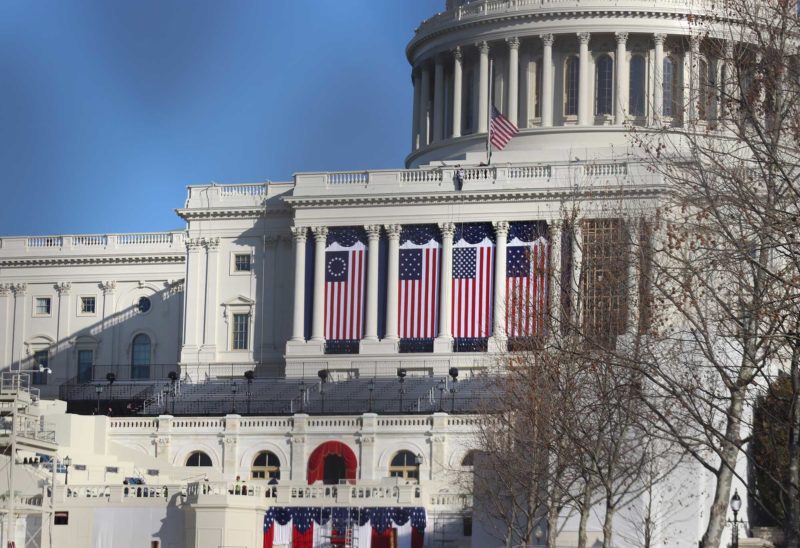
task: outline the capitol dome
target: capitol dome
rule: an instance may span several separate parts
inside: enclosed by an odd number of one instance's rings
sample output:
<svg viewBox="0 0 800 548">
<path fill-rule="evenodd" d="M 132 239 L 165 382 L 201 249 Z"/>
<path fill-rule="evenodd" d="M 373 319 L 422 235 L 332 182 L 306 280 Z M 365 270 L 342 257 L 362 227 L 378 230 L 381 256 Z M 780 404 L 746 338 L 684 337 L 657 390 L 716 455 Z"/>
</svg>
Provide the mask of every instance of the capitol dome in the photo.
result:
<svg viewBox="0 0 800 548">
<path fill-rule="evenodd" d="M 473 163 L 484 161 L 490 92 L 494 106 L 521 129 L 506 149 L 492 158 L 496 163 L 571 159 L 624 154 L 628 147 L 630 126 L 682 125 L 684 94 L 694 82 L 717 81 L 721 69 L 690 24 L 707 7 L 704 3 L 681 1 L 627 0 L 623 2 L 603 0 L 447 0 L 446 10 L 421 23 L 406 50 L 413 69 L 414 101 L 412 144 L 406 163 L 410 168 L 442 162 Z"/>
</svg>

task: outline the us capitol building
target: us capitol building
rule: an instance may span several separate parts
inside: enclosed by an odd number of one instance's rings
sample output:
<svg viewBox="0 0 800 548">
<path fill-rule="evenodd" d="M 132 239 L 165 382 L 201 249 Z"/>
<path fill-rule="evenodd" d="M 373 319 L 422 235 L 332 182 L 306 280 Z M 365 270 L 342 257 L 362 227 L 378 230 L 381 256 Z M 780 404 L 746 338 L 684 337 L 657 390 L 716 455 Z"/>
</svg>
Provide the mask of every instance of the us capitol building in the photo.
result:
<svg viewBox="0 0 800 548">
<path fill-rule="evenodd" d="M 198 548 L 276 546 L 499 546 L 504 542 L 473 518 L 470 490 L 461 480 L 475 467 L 474 434 L 485 378 L 519 339 L 543 333 L 542 316 L 556 307 L 554 280 L 573 280 L 580 268 L 604 269 L 603 250 L 614 249 L 613 228 L 624 220 L 630 226 L 654 213 L 662 183 L 633 154 L 629 128 L 682 124 L 684 96 L 698 80 L 692 73 L 704 45 L 691 35 L 686 16 L 706 8 L 689 0 L 554 0 L 448 0 L 444 11 L 421 23 L 407 49 L 413 87 L 413 127 L 405 169 L 297 174 L 285 183 L 190 185 L 185 205 L 175 210 L 186 230 L 158 233 L 0 237 L 0 352 L 5 452 L 3 541 L 21 546 Z M 658 546 L 696 546 L 704 528 L 705 473 L 696 469 L 691 487 L 697 494 L 653 543 Z M 486 164 L 490 97 L 497 108 L 520 132 Z M 577 525 L 566 517 L 557 546 L 575 546 Z M 603 538 L 600 515 L 589 523 L 590 544 Z M 512 300 L 520 286 L 534 304 L 523 311 Z M 521 249 L 537 258 L 521 274 L 518 262 Z M 564 223 L 567 206 L 579 208 L 581 223 Z M 587 313 L 601 315 L 603 295 L 586 303 Z M 621 516 L 615 546 L 630 545 Z"/>
</svg>

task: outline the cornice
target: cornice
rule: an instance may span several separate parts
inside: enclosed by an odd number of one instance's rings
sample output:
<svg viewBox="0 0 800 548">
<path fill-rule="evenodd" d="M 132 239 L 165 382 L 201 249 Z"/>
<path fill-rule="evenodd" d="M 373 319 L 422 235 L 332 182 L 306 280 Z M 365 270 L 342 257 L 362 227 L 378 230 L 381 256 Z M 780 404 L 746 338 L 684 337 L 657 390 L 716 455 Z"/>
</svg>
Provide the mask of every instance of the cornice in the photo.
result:
<svg viewBox="0 0 800 548">
<path fill-rule="evenodd" d="M 284 216 L 288 215 L 292 212 L 284 207 L 278 207 L 272 206 L 267 208 L 261 207 L 231 208 L 214 208 L 208 209 L 180 208 L 175 210 L 176 214 L 186 221 L 206 219 L 230 219 L 235 218 L 252 219 L 261 218 L 269 216 Z"/>
<path fill-rule="evenodd" d="M 47 257 L 23 257 L 0 259 L 0 267 L 8 267 L 6 268 L 33 266 L 80 266 L 134 264 L 177 264 L 186 262 L 186 255 L 165 255 L 131 256 L 65 257 L 61 256 Z"/>
<path fill-rule="evenodd" d="M 289 197 L 282 198 L 295 209 L 304 208 L 310 209 L 343 206 L 392 206 L 415 205 L 438 205 L 472 203 L 497 203 L 519 201 L 573 201 L 606 199 L 623 197 L 628 198 L 653 198 L 661 194 L 665 187 L 661 185 L 642 185 L 634 188 L 630 186 L 611 186 L 604 188 L 591 187 L 591 189 L 576 195 L 574 188 L 568 187 L 560 187 L 548 189 L 489 190 L 483 191 L 442 192 L 418 194 L 387 194 L 383 195 L 367 194 L 340 196 Z"/>
</svg>

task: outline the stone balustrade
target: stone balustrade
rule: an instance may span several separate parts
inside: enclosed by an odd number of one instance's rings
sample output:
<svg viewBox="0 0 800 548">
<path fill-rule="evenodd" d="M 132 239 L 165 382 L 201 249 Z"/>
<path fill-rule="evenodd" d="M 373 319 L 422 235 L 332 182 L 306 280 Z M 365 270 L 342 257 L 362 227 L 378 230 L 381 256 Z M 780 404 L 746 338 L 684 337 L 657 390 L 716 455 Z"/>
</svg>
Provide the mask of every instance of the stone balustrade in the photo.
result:
<svg viewBox="0 0 800 548">
<path fill-rule="evenodd" d="M 105 499 L 106 503 L 149 505 L 165 505 L 175 496 L 186 492 L 186 484 L 150 485 L 129 485 L 87 484 L 85 485 L 55 485 L 54 501 L 62 505 L 68 504 L 81 505 L 96 505 L 96 499 Z"/>
<path fill-rule="evenodd" d="M 181 231 L 172 232 L 109 234 L 100 234 L 3 237 L 0 241 L 0 258 L 39 256 L 44 255 L 50 256 L 54 254 L 70 256 L 97 253 L 120 253 L 185 252 L 185 233 Z"/>
</svg>

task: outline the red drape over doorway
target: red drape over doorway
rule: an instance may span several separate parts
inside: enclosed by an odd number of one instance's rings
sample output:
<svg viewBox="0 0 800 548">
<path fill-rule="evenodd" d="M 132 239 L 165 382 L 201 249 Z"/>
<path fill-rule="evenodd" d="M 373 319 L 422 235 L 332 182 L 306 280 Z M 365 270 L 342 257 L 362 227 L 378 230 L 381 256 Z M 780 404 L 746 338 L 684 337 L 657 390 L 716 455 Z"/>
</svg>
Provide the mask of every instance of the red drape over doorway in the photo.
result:
<svg viewBox="0 0 800 548">
<path fill-rule="evenodd" d="M 316 482 L 324 479 L 324 470 L 326 457 L 333 455 L 341 457 L 345 463 L 345 479 L 356 480 L 357 462 L 357 458 L 353 451 L 344 443 L 337 441 L 329 441 L 320 445 L 313 451 L 308 460 L 307 478 L 308 484 L 312 484 Z"/>
</svg>

